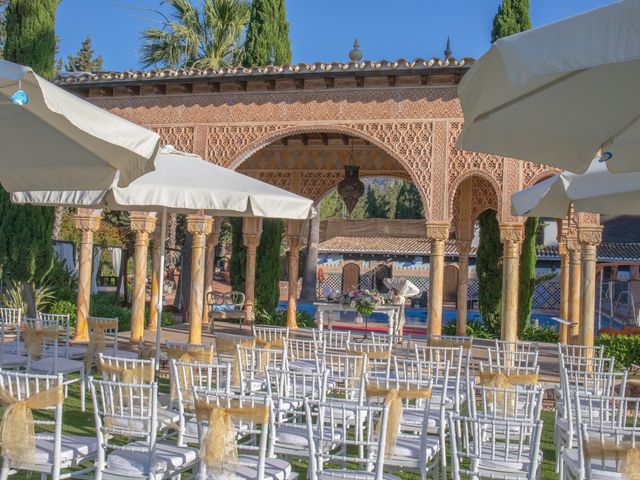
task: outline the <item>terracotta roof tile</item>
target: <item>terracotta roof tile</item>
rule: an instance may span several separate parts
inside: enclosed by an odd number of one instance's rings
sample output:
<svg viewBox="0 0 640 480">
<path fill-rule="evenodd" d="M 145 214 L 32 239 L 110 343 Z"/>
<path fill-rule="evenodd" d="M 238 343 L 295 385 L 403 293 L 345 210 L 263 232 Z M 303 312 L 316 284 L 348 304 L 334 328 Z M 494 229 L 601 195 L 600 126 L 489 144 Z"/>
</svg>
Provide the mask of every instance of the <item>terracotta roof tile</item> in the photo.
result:
<svg viewBox="0 0 640 480">
<path fill-rule="evenodd" d="M 412 61 L 401 59 L 394 61 L 383 60 L 379 61 L 346 62 L 348 63 L 334 62 L 327 63 L 317 62 L 309 64 L 301 63 L 294 65 L 270 66 L 248 68 L 244 67 L 238 67 L 214 69 L 195 69 L 191 68 L 169 69 L 160 69 L 145 71 L 100 72 L 93 73 L 89 72 L 66 73 L 56 77 L 55 83 L 63 85 L 128 81 L 191 79 L 219 77 L 275 76 L 309 74 L 345 73 L 354 72 L 382 72 L 389 71 L 397 74 L 406 71 L 429 69 L 430 70 L 453 68 L 468 68 L 475 63 L 475 59 L 471 58 L 456 59 L 452 58 L 444 59 L 436 58 L 426 59 L 418 58 Z"/>
</svg>

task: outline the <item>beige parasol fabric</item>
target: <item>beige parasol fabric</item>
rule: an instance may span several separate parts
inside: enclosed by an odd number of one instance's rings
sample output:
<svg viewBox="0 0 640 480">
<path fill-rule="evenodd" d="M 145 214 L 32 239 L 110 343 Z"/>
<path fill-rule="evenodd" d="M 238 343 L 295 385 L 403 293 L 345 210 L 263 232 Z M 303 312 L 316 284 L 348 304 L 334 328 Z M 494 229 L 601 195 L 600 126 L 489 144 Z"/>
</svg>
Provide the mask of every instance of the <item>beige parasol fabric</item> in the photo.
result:
<svg viewBox="0 0 640 480">
<path fill-rule="evenodd" d="M 2 155 L 0 159 L 0 182 L 7 191 L 90 189 L 101 189 L 110 187 L 119 171 L 119 186 L 126 186 L 134 179 L 154 169 L 154 160 L 159 147 L 159 136 L 155 133 L 110 113 L 60 88 L 38 76 L 29 68 L 0 59 L 0 143 L 2 147 Z M 28 101 L 22 105 L 16 104 L 10 100 L 18 90 L 22 90 Z"/>
<path fill-rule="evenodd" d="M 567 214 L 569 206 L 573 203 L 575 211 L 611 214 L 636 214 L 640 209 L 640 173 L 614 174 L 608 171 L 605 165 L 595 159 L 586 173 L 580 175 L 567 172 L 553 176 L 531 187 L 512 195 L 512 211 L 513 215 L 542 216 L 557 218 L 564 218 Z"/>
<path fill-rule="evenodd" d="M 99 191 L 40 191 L 14 192 L 11 197 L 13 202 L 56 206 L 60 205 L 91 208 L 105 208 L 136 211 L 159 211 L 164 207 L 175 213 L 192 213 L 201 209 L 206 214 L 217 216 L 253 216 L 290 219 L 307 219 L 313 217 L 313 201 L 226 168 L 202 160 L 199 156 L 180 152 L 169 146 L 164 146 L 156 158 L 156 169 L 135 180 L 127 187 L 116 187 Z"/>
<path fill-rule="evenodd" d="M 490 153 L 554 166 L 580 173 L 587 171 L 593 157 L 603 151 L 609 170 L 616 172 L 640 170 L 639 142 L 640 136 L 640 98 L 637 79 L 640 74 L 640 0 L 624 0 L 565 20 L 498 40 L 465 75 L 458 88 L 465 121 L 464 129 L 458 141 L 458 147 L 468 150 Z"/>
</svg>

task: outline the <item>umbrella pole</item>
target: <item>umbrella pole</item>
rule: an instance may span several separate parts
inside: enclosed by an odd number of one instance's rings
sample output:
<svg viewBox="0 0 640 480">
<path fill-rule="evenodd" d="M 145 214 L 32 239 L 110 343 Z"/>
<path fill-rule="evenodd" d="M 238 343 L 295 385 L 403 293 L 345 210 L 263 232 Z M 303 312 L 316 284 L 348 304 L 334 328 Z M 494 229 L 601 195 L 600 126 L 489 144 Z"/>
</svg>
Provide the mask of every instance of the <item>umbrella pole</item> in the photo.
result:
<svg viewBox="0 0 640 480">
<path fill-rule="evenodd" d="M 165 248 L 167 213 L 167 208 L 163 207 L 162 212 L 160 238 L 160 261 L 158 274 L 159 278 L 158 279 L 159 291 L 158 298 L 152 300 L 157 301 L 155 306 L 157 313 L 156 344 L 155 355 L 155 360 L 156 370 L 159 371 L 160 361 L 160 349 L 161 337 L 162 317 L 163 303 L 164 281 Z"/>
</svg>

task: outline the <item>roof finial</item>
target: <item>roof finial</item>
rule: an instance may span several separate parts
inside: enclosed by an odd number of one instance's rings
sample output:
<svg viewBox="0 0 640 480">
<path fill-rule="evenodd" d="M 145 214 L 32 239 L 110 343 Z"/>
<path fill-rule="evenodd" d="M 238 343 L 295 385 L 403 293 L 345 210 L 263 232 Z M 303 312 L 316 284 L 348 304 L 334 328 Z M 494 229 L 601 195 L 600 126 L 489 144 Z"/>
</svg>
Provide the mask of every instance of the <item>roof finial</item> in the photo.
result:
<svg viewBox="0 0 640 480">
<path fill-rule="evenodd" d="M 358 38 L 355 38 L 353 46 L 353 51 L 352 49 L 349 53 L 349 57 L 352 62 L 359 62 L 362 58 L 363 54 L 362 53 L 359 49 L 360 45 L 359 44 Z"/>
<path fill-rule="evenodd" d="M 275 48 L 272 46 L 270 50 L 269 59 L 269 65 L 271 65 L 271 66 L 275 65 Z"/>
<path fill-rule="evenodd" d="M 448 58 L 452 57 L 452 53 L 450 37 L 448 35 L 447 39 L 446 50 L 445 48 L 444 55 L 445 59 Z"/>
</svg>

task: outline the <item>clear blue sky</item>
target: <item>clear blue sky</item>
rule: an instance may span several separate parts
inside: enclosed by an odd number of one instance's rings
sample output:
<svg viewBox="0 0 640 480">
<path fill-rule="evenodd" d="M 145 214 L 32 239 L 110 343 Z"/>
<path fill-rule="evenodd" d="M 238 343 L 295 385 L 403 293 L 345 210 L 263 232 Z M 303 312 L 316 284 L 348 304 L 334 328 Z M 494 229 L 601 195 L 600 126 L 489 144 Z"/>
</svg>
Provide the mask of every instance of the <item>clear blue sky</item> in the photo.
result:
<svg viewBox="0 0 640 480">
<path fill-rule="evenodd" d="M 489 47 L 492 19 L 501 0 L 287 0 L 287 6 L 294 63 L 322 61 L 346 61 L 355 36 L 359 38 L 364 58 L 374 60 L 442 56 L 447 36 L 451 35 L 454 57 L 478 57 Z M 57 12 L 56 30 L 61 40 L 60 56 L 75 52 L 86 35 L 92 35 L 96 52 L 104 57 L 106 70 L 139 69 L 138 54 L 139 34 L 145 27 L 153 25 L 159 17 L 148 10 L 159 8 L 162 0 L 62 0 Z M 613 0 L 530 0 L 533 26 L 543 25 L 611 2 Z M 191 0 L 199 4 L 202 0 Z"/>
</svg>

